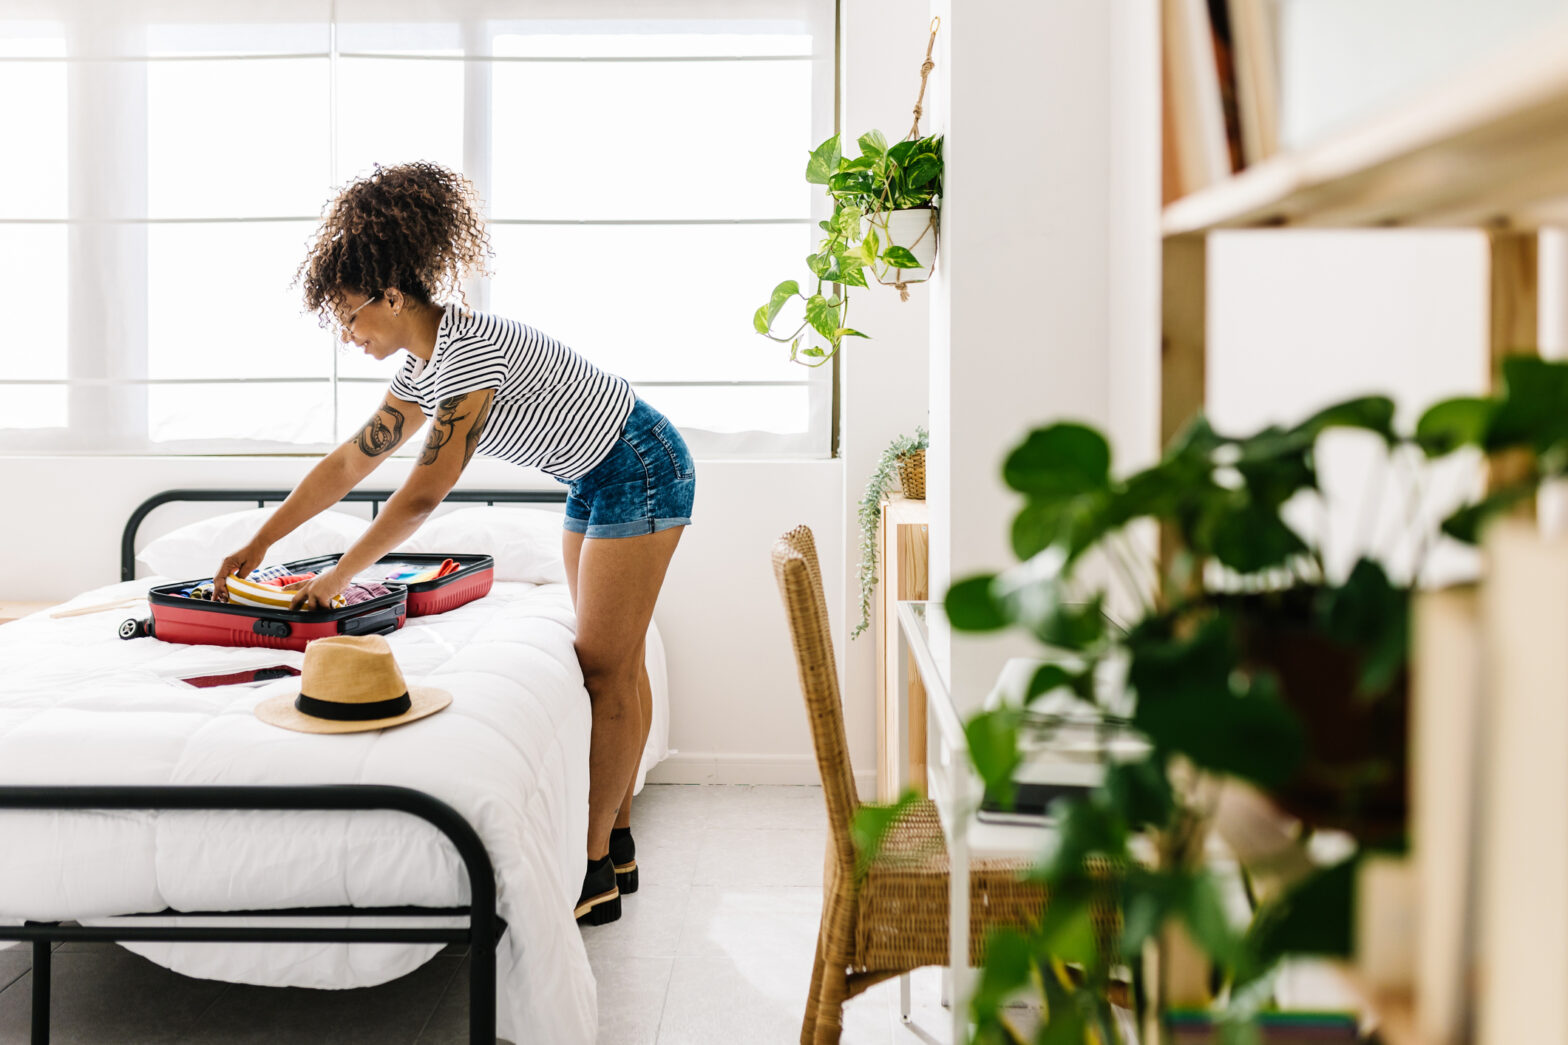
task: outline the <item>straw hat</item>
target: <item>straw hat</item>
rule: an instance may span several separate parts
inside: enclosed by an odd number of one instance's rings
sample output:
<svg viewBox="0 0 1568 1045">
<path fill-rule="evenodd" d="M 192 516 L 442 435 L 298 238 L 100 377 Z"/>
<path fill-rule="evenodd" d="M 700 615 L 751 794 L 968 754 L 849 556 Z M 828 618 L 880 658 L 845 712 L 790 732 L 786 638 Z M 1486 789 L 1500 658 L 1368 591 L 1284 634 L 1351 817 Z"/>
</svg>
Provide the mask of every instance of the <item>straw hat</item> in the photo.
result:
<svg viewBox="0 0 1568 1045">
<path fill-rule="evenodd" d="M 445 708 L 452 700 L 449 692 L 433 687 L 407 686 L 386 640 L 378 635 L 362 636 L 333 636 L 314 640 L 307 645 L 298 690 L 267 699 L 254 708 L 256 716 L 270 724 L 297 731 L 328 734 L 356 732 L 386 728 L 425 717 Z"/>
</svg>

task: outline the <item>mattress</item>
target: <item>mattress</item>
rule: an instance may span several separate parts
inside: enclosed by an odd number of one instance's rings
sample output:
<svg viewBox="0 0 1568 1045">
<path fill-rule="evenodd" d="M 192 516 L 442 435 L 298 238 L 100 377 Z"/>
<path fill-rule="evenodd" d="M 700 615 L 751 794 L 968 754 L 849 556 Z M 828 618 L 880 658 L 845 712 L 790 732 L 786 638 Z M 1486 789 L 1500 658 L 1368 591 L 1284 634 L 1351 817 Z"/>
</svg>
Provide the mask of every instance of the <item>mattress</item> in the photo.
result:
<svg viewBox="0 0 1568 1045">
<path fill-rule="evenodd" d="M 42 613 L 0 627 L 0 785 L 375 783 L 418 788 L 450 804 L 475 827 L 496 866 L 498 910 L 510 926 L 497 951 L 497 1033 L 516 1041 L 590 1043 L 596 1032 L 595 985 L 571 910 L 580 886 L 586 825 L 590 706 L 573 649 L 574 619 L 566 586 L 497 583 L 488 597 L 445 614 L 414 619 L 387 639 L 408 682 L 450 690 L 454 703 L 441 714 L 391 730 L 334 736 L 296 733 L 265 725 L 250 713 L 255 703 L 290 687 L 288 679 L 251 687 L 192 688 L 178 679 L 302 661 L 302 652 L 119 640 L 114 625 L 146 606 L 61 620 Z M 108 925 L 115 915 L 160 910 L 230 910 L 314 906 L 454 906 L 468 903 L 466 876 L 453 846 L 425 821 L 397 812 L 0 812 L 0 920 L 66 920 Z M 138 943 L 121 945 L 184 975 L 261 985 L 348 988 L 387 982 L 412 970 L 440 951 L 439 945 L 331 944 Z M 651 630 L 647 650 L 656 711 L 639 779 L 666 753 L 668 710 L 662 643 Z M 88 592 L 63 607 L 93 605 L 135 596 L 161 580 L 146 578 Z M 342 918 L 330 924 L 391 924 Z"/>
</svg>

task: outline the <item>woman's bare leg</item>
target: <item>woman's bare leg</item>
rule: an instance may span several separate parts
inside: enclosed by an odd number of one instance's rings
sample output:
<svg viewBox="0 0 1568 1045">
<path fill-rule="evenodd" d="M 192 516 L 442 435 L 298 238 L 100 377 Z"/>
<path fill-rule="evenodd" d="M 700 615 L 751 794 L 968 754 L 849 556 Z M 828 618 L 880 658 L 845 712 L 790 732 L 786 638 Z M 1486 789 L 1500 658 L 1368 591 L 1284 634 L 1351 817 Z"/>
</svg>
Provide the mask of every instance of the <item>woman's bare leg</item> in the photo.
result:
<svg viewBox="0 0 1568 1045">
<path fill-rule="evenodd" d="M 631 790 L 651 719 L 651 693 L 642 661 L 645 637 L 664 576 L 683 528 L 674 528 L 646 536 L 611 539 L 587 539 L 568 531 L 563 538 L 563 551 L 578 621 L 576 650 L 593 706 L 590 769 L 588 857 L 597 860 L 607 854 L 610 829 L 630 814 L 624 803 Z"/>
</svg>

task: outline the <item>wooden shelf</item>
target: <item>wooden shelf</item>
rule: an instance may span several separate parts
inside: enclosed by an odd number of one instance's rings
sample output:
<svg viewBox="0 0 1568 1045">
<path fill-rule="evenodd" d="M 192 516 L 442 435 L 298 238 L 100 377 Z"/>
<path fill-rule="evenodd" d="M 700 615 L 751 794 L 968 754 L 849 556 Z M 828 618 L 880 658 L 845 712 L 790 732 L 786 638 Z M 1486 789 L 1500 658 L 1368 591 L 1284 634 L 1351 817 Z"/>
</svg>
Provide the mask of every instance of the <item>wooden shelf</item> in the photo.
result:
<svg viewBox="0 0 1568 1045">
<path fill-rule="evenodd" d="M 1220 229 L 1283 226 L 1338 228 L 1397 226 L 1466 227 L 1503 225 L 1530 228 L 1568 218 L 1568 43 L 1567 22 L 1451 79 L 1396 110 L 1311 149 L 1271 159 L 1217 185 L 1193 193 L 1165 207 L 1162 232 L 1168 239 Z"/>
</svg>

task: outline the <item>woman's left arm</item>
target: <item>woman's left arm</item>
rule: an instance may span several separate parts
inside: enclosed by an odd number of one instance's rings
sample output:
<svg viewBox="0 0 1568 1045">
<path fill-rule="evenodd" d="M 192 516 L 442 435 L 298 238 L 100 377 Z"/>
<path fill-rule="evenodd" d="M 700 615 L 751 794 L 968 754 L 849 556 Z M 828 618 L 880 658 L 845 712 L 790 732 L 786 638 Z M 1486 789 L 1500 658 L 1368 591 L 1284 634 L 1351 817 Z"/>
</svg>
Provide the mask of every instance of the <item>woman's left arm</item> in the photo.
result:
<svg viewBox="0 0 1568 1045">
<path fill-rule="evenodd" d="M 386 501 L 374 522 L 340 559 L 337 566 L 297 589 L 292 605 L 297 610 L 323 607 L 352 582 L 354 577 L 412 536 L 451 490 L 475 452 L 493 403 L 494 389 L 484 389 L 440 401 L 415 466 L 402 486 Z"/>
</svg>

